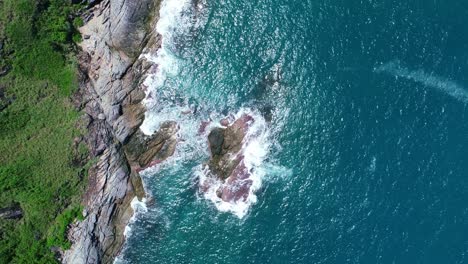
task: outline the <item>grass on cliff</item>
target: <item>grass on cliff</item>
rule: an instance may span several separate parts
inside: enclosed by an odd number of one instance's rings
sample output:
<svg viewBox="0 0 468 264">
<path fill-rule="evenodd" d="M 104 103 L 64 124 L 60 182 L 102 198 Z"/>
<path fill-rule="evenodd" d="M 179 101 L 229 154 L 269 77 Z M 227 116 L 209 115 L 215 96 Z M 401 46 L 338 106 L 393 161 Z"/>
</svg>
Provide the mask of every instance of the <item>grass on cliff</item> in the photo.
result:
<svg viewBox="0 0 468 264">
<path fill-rule="evenodd" d="M 83 23 L 78 19 L 74 19 L 72 15 L 78 7 L 64 0 L 0 0 L 0 71 L 9 65 L 12 70 L 5 76 L 0 78 L 0 89 L 6 88 L 6 94 L 0 100 L 12 100 L 11 104 L 5 109 L 0 111 L 0 209 L 18 203 L 25 213 L 21 220 L 0 220 L 0 263 L 56 263 L 55 257 L 50 248 L 56 246 L 67 248 L 69 244 L 65 237 L 66 226 L 82 213 L 79 200 L 84 184 L 82 168 L 75 164 L 72 147 L 74 138 L 80 133 L 76 127 L 79 114 L 71 105 L 69 97 L 77 87 L 76 74 L 76 65 L 73 61 L 72 42 L 80 38 L 73 23 Z"/>
</svg>

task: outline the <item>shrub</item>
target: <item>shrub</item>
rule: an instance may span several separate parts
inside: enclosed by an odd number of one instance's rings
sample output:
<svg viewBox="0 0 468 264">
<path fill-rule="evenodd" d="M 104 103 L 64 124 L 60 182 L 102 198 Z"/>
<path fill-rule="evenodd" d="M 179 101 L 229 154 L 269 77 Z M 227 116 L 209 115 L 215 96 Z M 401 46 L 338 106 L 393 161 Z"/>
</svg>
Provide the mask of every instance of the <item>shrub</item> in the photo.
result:
<svg viewBox="0 0 468 264">
<path fill-rule="evenodd" d="M 25 216 L 19 221 L 0 219 L 0 263 L 56 263 L 51 246 L 69 247 L 65 235 L 66 227 L 77 217 L 81 217 L 81 208 L 78 201 L 85 184 L 79 176 L 81 169 L 71 166 L 73 157 L 71 148 L 73 140 L 79 132 L 75 126 L 78 114 L 68 102 L 76 87 L 76 66 L 72 58 L 73 44 L 72 40 L 77 33 L 72 14 L 78 7 L 71 5 L 68 1 L 52 0 L 2 0 L 0 6 L 0 38 L 6 37 L 3 54 L 8 54 L 8 57 L 2 56 L 1 64 L 10 63 L 13 69 L 8 75 L 0 79 L 0 85 L 6 87 L 6 97 L 15 99 L 8 107 L 0 112 L 0 208 L 17 201 L 23 210 Z"/>
</svg>

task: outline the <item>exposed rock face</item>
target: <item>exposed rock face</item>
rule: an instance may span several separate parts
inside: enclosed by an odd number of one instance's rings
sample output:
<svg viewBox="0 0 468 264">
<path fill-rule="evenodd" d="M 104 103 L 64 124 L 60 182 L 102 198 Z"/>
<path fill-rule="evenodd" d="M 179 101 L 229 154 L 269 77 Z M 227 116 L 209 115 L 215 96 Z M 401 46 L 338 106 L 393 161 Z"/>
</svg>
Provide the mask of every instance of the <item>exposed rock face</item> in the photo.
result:
<svg viewBox="0 0 468 264">
<path fill-rule="evenodd" d="M 22 209 L 19 204 L 15 204 L 11 206 L 6 208 L 0 208 L 0 218 L 7 219 L 21 219 L 23 215 L 23 213 Z"/>
<path fill-rule="evenodd" d="M 0 85 L 0 112 L 7 108 L 10 103 L 11 103 L 11 99 L 7 98 L 5 94 L 5 92 L 6 88 L 4 86 Z"/>
<path fill-rule="evenodd" d="M 224 202 L 236 202 L 240 200 L 245 201 L 248 195 L 252 182 L 249 178 L 250 174 L 244 163 L 244 157 L 241 150 L 244 143 L 244 140 L 249 127 L 254 120 L 252 116 L 245 114 L 229 125 L 225 128 L 216 128 L 211 131 L 208 136 L 209 147 L 212 155 L 211 159 L 208 163 L 208 167 L 213 174 L 225 183 L 217 190 L 217 194 Z M 225 119 L 221 122 L 227 122 Z"/>
<path fill-rule="evenodd" d="M 86 15 L 88 23 L 81 29 L 84 39 L 80 56 L 80 89 L 75 98 L 75 104 L 87 113 L 85 118 L 89 135 L 86 140 L 91 150 L 91 155 L 97 158 L 97 164 L 89 170 L 89 184 L 83 202 L 85 206 L 85 220 L 72 227 L 69 232 L 69 238 L 72 242 L 72 248 L 64 253 L 62 261 L 66 263 L 111 263 L 119 252 L 125 239 L 123 233 L 126 226 L 133 213 L 130 203 L 135 196 L 141 197 L 145 195 L 141 180 L 137 172 L 150 164 L 164 160 L 174 152 L 178 127 L 175 123 L 168 122 L 153 136 L 147 137 L 140 132 L 139 127 L 143 121 L 145 108 L 141 103 L 145 96 L 141 85 L 142 77 L 151 65 L 138 58 L 144 48 L 157 48 L 161 37 L 152 33 L 157 19 L 159 0 L 106 0 L 102 1 L 87 1 L 94 5 Z"/>
<path fill-rule="evenodd" d="M 139 131 L 136 132 L 126 146 L 126 150 L 127 156 L 130 160 L 134 161 L 134 165 L 137 170 L 145 168 L 153 162 L 159 162 L 164 160 L 173 155 L 176 145 L 176 139 L 175 135 L 179 128 L 175 122 L 169 121 L 162 124 L 158 132 L 150 137 L 146 137 Z"/>
</svg>

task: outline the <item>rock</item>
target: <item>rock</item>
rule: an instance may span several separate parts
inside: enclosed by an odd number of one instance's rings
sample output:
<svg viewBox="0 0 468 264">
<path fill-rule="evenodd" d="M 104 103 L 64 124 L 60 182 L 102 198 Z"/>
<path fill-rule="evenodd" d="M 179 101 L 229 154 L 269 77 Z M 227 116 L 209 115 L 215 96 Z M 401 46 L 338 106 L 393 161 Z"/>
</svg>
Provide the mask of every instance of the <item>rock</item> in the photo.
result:
<svg viewBox="0 0 468 264">
<path fill-rule="evenodd" d="M 4 208 L 0 208 L 0 218 L 5 219 L 21 219 L 23 215 L 23 213 L 22 209 L 19 204 L 15 204 L 11 206 Z"/>
<path fill-rule="evenodd" d="M 215 128 L 209 133 L 208 137 L 209 145 L 212 155 L 213 156 L 218 156 L 222 154 L 223 145 L 224 141 L 224 132 L 225 130 L 221 128 Z"/>
<path fill-rule="evenodd" d="M 254 120 L 250 115 L 244 114 L 230 125 L 225 128 L 218 127 L 213 129 L 208 136 L 209 147 L 211 152 L 211 158 L 207 165 L 212 174 L 224 183 L 216 192 L 219 197 L 224 201 L 229 202 L 245 201 L 248 196 L 252 182 L 249 178 L 250 174 L 244 162 L 244 157 L 241 151 L 244 143 L 245 136 L 249 127 Z M 206 191 L 208 186 L 201 186 L 201 189 Z"/>
<path fill-rule="evenodd" d="M 13 101 L 13 99 L 6 96 L 6 87 L 1 85 L 0 86 L 0 112 L 7 108 Z"/>
<path fill-rule="evenodd" d="M 205 131 L 207 127 L 211 122 L 212 121 L 202 121 L 198 130 L 198 135 L 200 135 L 204 133 L 205 133 Z"/>
<path fill-rule="evenodd" d="M 97 4 L 103 0 L 72 0 L 71 2 L 74 4 L 88 4 L 89 8 L 90 7 Z"/>
<path fill-rule="evenodd" d="M 224 201 L 240 201 L 238 200 L 244 201 L 247 199 L 250 189 L 252 185 L 252 180 L 249 179 L 250 173 L 246 167 L 242 159 L 241 158 L 241 162 L 235 168 L 228 179 L 227 178 L 226 184 L 219 189 L 219 193 L 220 193 L 219 197 Z"/>
<path fill-rule="evenodd" d="M 139 166 L 138 169 L 143 169 L 151 165 L 157 164 L 173 155 L 177 141 L 176 134 L 179 128 L 175 122 L 169 121 L 162 124 L 159 130 L 153 136 L 145 136 L 141 131 L 137 131 L 125 147 L 128 159 L 134 162 Z"/>
<path fill-rule="evenodd" d="M 87 0 L 88 4 L 90 5 L 94 5 L 102 1 L 103 0 Z"/>
<path fill-rule="evenodd" d="M 137 131 L 139 127 L 142 123 L 144 119 L 144 114 L 145 110 L 143 106 L 139 103 L 133 104 L 125 105 L 121 114 L 118 118 L 114 119 L 115 121 L 113 127 L 115 134 L 116 138 L 122 143 L 126 143 L 129 137 Z"/>
<path fill-rule="evenodd" d="M 13 68 L 9 65 L 7 65 L 2 68 L 0 68 L 0 77 L 6 76 L 10 71 Z"/>
<path fill-rule="evenodd" d="M 267 122 L 271 122 L 273 118 L 274 111 L 274 107 L 271 105 L 264 105 L 260 107 L 260 111 Z"/>
<path fill-rule="evenodd" d="M 225 118 L 221 120 L 220 123 L 221 125 L 226 127 L 227 126 L 228 126 L 230 122 L 229 122 L 228 118 Z"/>
<path fill-rule="evenodd" d="M 87 143 L 91 150 L 91 153 L 94 158 L 102 154 L 107 147 L 112 144 L 112 132 L 105 121 L 96 119 L 91 122 L 88 126 L 88 130 L 89 134 L 87 138 Z"/>
<path fill-rule="evenodd" d="M 152 0 L 129 1 L 123 0 L 113 0 L 110 9 L 110 17 L 112 26 L 111 33 L 111 42 L 113 47 L 126 53 L 127 56 L 134 58 L 140 55 L 140 52 L 142 48 L 141 40 L 145 38 L 147 31 L 146 24 L 150 15 L 149 10 L 153 10 L 156 1 Z"/>
<path fill-rule="evenodd" d="M 85 140 L 90 149 L 91 156 L 96 158 L 97 162 L 89 171 L 88 186 L 82 201 L 87 215 L 85 219 L 70 228 L 68 236 L 73 246 L 62 255 L 62 262 L 75 264 L 94 263 L 112 263 L 121 249 L 125 239 L 123 232 L 133 213 L 130 204 L 134 197 L 144 198 L 145 192 L 137 170 L 157 160 L 161 161 L 170 156 L 175 151 L 177 124 L 169 123 L 161 127 L 160 131 L 151 137 L 144 136 L 139 129 L 144 117 L 145 108 L 141 104 L 145 94 L 140 84 L 145 71 L 142 60 L 138 58 L 144 48 L 149 45 L 148 49 L 157 49 L 161 39 L 151 30 L 158 18 L 157 1 L 151 0 L 132 1 L 128 0 L 87 1 L 91 7 L 85 17 L 86 24 L 80 30 L 84 38 L 81 44 L 82 51 L 79 57 L 79 81 L 80 87 L 72 103 L 79 109 L 83 109 L 90 118 L 85 121 L 89 133 Z"/>
</svg>

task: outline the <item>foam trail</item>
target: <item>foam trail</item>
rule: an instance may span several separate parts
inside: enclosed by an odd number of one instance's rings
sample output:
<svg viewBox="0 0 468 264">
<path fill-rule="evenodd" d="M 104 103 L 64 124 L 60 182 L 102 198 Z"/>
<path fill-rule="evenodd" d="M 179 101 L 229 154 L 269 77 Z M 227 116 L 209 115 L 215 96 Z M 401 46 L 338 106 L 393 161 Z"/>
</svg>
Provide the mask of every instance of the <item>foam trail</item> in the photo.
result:
<svg viewBox="0 0 468 264">
<path fill-rule="evenodd" d="M 468 91 L 463 87 L 457 83 L 451 80 L 426 72 L 421 69 L 415 70 L 411 70 L 401 65 L 399 61 L 391 61 L 380 66 L 374 69 L 374 72 L 379 73 L 384 73 L 414 81 L 423 85 L 430 88 L 436 89 L 464 103 L 468 103 Z"/>
</svg>

